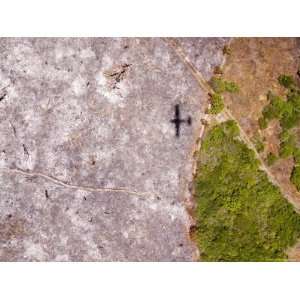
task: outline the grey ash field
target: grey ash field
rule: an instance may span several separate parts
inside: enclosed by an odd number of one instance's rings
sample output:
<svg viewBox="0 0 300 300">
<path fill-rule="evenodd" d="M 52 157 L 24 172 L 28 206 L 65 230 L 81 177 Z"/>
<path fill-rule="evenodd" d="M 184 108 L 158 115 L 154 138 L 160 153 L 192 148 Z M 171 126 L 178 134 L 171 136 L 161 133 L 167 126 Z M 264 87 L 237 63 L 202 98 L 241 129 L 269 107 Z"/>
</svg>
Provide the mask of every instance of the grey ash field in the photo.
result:
<svg viewBox="0 0 300 300">
<path fill-rule="evenodd" d="M 187 210 L 191 201 L 191 183 L 195 165 L 193 154 L 203 130 L 201 119 L 205 119 L 208 100 L 207 93 L 192 75 L 192 69 L 182 59 L 183 54 L 201 73 L 206 81 L 210 79 L 215 68 L 223 63 L 223 47 L 230 40 L 223 38 L 186 38 L 180 39 L 140 38 L 67 38 L 0 38 L 0 257 L 0 261 L 190 261 L 198 259 L 199 253 L 189 234 L 193 222 Z M 175 137 L 173 125 L 171 121 L 176 103 L 181 105 L 183 118 L 189 114 L 192 118 L 192 126 L 182 126 L 180 139 Z"/>
</svg>

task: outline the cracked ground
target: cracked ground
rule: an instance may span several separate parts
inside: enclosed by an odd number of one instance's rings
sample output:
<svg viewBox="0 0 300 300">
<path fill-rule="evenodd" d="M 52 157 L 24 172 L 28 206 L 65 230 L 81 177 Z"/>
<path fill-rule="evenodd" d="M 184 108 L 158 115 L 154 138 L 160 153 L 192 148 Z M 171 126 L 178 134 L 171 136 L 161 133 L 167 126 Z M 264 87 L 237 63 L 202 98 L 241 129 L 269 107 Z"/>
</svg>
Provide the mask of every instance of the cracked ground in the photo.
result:
<svg viewBox="0 0 300 300">
<path fill-rule="evenodd" d="M 79 39 L 47 38 L 0 38 L 0 261 L 189 261 L 198 259 L 198 250 L 189 237 L 190 227 L 193 223 L 188 212 L 194 161 L 193 155 L 203 129 L 202 123 L 208 103 L 207 91 L 201 87 L 188 66 L 182 60 L 174 43 L 186 52 L 186 60 L 193 64 L 207 81 L 212 75 L 214 68 L 223 63 L 223 46 L 230 41 L 224 38 L 183 38 L 174 40 L 137 38 L 83 38 Z M 192 126 L 182 125 L 180 137 L 176 139 L 174 125 L 170 121 L 174 116 L 175 104 L 180 104 L 182 117 L 191 116 Z"/>
</svg>

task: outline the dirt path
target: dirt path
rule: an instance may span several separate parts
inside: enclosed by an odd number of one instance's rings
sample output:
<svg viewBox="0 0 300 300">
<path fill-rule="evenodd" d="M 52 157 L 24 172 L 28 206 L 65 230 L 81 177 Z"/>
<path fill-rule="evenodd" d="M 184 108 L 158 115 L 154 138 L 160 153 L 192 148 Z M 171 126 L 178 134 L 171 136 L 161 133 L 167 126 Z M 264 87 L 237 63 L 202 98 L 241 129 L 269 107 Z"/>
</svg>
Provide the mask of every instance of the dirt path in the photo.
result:
<svg viewBox="0 0 300 300">
<path fill-rule="evenodd" d="M 260 163 L 260 169 L 265 172 L 271 182 L 280 189 L 281 192 L 288 201 L 293 204 L 296 210 L 300 213 L 300 207 L 299 200 L 288 193 L 284 188 L 278 181 L 272 173 L 270 169 L 265 163 L 261 155 L 257 152 L 256 148 L 252 142 L 249 137 L 240 125 L 239 121 L 235 118 L 231 111 L 227 108 L 225 108 L 222 113 L 217 116 L 210 115 L 210 120 L 214 119 L 217 121 L 230 119 L 235 120 L 239 128 L 240 132 L 240 138 L 246 143 L 248 147 L 254 151 L 256 157 Z M 207 92 L 207 94 L 214 93 L 214 92 L 207 82 L 202 74 L 193 64 L 189 59 L 180 45 L 175 39 L 168 38 L 163 39 L 168 43 L 170 47 L 174 50 L 182 62 L 188 67 L 192 74 L 199 84 L 201 88 Z M 297 193 L 297 196 L 300 196 L 300 193 Z"/>
<path fill-rule="evenodd" d="M 191 221 L 183 199 L 187 198 L 188 190 L 187 182 L 191 182 L 193 159 L 191 153 L 202 127 L 201 118 L 207 105 L 206 92 L 201 89 L 190 72 L 171 48 L 160 38 L 89 38 L 43 39 L 11 38 L 0 39 L 1 53 L 0 87 L 5 87 L 7 96 L 0 102 L 0 207 L 0 260 L 7 261 L 188 261 L 197 260 L 198 249 L 189 236 Z M 207 73 L 219 63 L 225 38 L 200 38 L 195 40 L 199 52 L 199 60 L 208 62 Z M 183 118 L 189 116 L 193 121 L 191 126 L 182 126 L 180 138 L 175 137 L 174 126 L 170 121 L 174 114 L 174 107 L 180 103 Z"/>
</svg>

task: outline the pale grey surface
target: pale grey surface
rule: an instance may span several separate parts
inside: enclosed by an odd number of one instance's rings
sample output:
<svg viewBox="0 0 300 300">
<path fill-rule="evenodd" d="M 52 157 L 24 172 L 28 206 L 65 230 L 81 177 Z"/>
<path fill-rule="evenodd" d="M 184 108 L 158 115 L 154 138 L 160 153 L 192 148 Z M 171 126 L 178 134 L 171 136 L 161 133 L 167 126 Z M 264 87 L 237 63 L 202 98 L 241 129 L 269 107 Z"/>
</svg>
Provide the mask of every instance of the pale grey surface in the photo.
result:
<svg viewBox="0 0 300 300">
<path fill-rule="evenodd" d="M 188 70 L 165 41 L 161 39 L 113 39 L 93 38 L 71 39 L 4 39 L 0 40 L 0 100 L 0 128 L 0 260 L 27 261 L 43 260 L 74 261 L 188 261 L 197 258 L 197 252 L 188 235 L 190 221 L 184 205 L 184 198 L 191 171 L 191 151 L 194 145 L 201 116 L 205 109 L 206 97 Z M 217 42 L 201 52 L 200 47 L 206 47 L 206 39 L 198 39 L 196 50 L 185 41 L 184 48 L 188 47 L 189 52 L 198 50 L 204 56 L 203 71 L 208 74 L 207 59 L 214 65 L 220 61 L 219 54 L 223 41 Z M 182 126 L 182 135 L 178 140 L 174 135 L 174 126 L 170 123 L 176 103 L 181 103 L 183 116 L 191 115 L 193 119 L 192 127 Z M 104 188 L 125 189 L 120 191 L 100 190 Z M 201 70 L 201 64 L 198 60 L 197 68 Z"/>
<path fill-rule="evenodd" d="M 179 43 L 184 50 L 188 58 L 193 64 L 202 74 L 205 79 L 209 80 L 213 74 L 215 67 L 222 65 L 224 59 L 223 50 L 224 46 L 230 42 L 230 38 L 212 38 L 214 37 L 206 38 L 200 38 L 191 37 L 187 38 L 178 38 Z"/>
</svg>

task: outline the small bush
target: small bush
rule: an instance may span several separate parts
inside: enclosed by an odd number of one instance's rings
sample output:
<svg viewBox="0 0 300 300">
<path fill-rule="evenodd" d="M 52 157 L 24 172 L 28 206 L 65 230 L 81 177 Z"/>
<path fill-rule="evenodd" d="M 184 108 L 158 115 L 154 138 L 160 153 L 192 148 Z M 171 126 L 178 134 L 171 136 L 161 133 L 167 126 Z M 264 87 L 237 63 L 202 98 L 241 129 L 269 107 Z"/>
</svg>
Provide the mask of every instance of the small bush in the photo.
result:
<svg viewBox="0 0 300 300">
<path fill-rule="evenodd" d="M 293 184 L 294 184 L 298 191 L 300 191 L 300 165 L 299 167 L 298 165 L 294 167 L 292 172 L 291 177 L 290 179 Z"/>
<path fill-rule="evenodd" d="M 291 129 L 298 125 L 299 121 L 299 117 L 298 113 L 292 112 L 293 113 L 285 114 L 284 117 L 280 120 L 280 124 L 283 129 Z"/>
<path fill-rule="evenodd" d="M 223 98 L 220 94 L 216 93 L 212 94 L 210 99 L 211 103 L 211 107 L 209 111 L 209 113 L 213 114 L 217 114 L 221 112 L 224 108 L 224 102 Z"/>
<path fill-rule="evenodd" d="M 283 129 L 280 134 L 279 137 L 281 143 L 286 141 L 290 139 L 291 137 L 291 132 L 290 134 L 289 130 Z"/>
<path fill-rule="evenodd" d="M 209 83 L 212 88 L 213 89 L 215 93 L 221 94 L 221 93 L 225 92 L 225 83 L 223 79 L 219 77 L 214 77 L 216 76 L 212 77 Z"/>
<path fill-rule="evenodd" d="M 264 117 L 260 117 L 258 120 L 260 130 L 261 129 L 262 130 L 267 128 L 268 124 L 267 118 L 266 120 Z"/>
<path fill-rule="evenodd" d="M 300 90 L 296 85 L 294 80 L 292 76 L 284 75 L 280 75 L 278 78 L 279 83 L 283 86 L 289 89 L 287 96 L 285 101 L 283 98 L 273 94 L 272 92 L 268 92 L 267 97 L 270 103 L 264 107 L 262 114 L 262 118 L 259 119 L 259 125 L 261 129 L 266 128 L 268 121 L 274 119 L 278 119 L 283 130 L 284 129 L 290 129 L 298 125 L 300 118 Z"/>
<path fill-rule="evenodd" d="M 238 85 L 233 82 L 227 81 L 226 81 L 220 77 L 219 77 L 213 76 L 215 77 L 212 77 L 209 83 L 212 88 L 215 92 L 220 94 L 226 92 L 235 93 L 239 91 L 239 89 Z"/>
<path fill-rule="evenodd" d="M 293 77 L 289 75 L 280 75 L 278 78 L 278 82 L 283 86 L 286 88 L 290 88 L 294 86 L 295 84 Z"/>
<path fill-rule="evenodd" d="M 295 165 L 300 165 L 300 149 L 298 148 L 297 147 L 294 151 L 293 156 Z"/>
<path fill-rule="evenodd" d="M 268 98 L 269 100 L 270 98 L 270 103 L 266 106 L 264 108 L 262 113 L 264 118 L 267 120 L 271 120 L 277 118 L 281 118 L 286 111 L 287 110 L 287 106 L 286 101 L 285 101 L 280 97 L 269 93 Z"/>
<path fill-rule="evenodd" d="M 264 151 L 265 147 L 263 142 L 259 136 L 256 136 L 253 140 L 253 142 L 258 153 L 260 153 Z"/>
<path fill-rule="evenodd" d="M 278 119 L 282 130 L 280 137 L 280 143 L 279 156 L 282 158 L 287 158 L 293 156 L 294 164 L 294 168 L 290 177 L 291 182 L 292 182 L 300 192 L 300 150 L 297 146 L 296 137 L 291 133 L 291 129 L 297 126 L 300 121 L 300 88 L 296 84 L 292 76 L 283 74 L 278 77 L 279 84 L 288 89 L 286 100 L 272 93 L 273 92 L 268 92 L 267 97 L 269 101 L 269 104 L 265 106 L 262 112 L 262 117 L 260 117 L 258 121 L 260 129 L 264 129 L 268 126 L 268 121 L 274 119 Z M 273 153 L 268 153 L 267 160 L 268 165 L 272 165 L 277 159 Z M 296 74 L 299 75 L 300 71 Z"/>
<path fill-rule="evenodd" d="M 270 152 L 267 156 L 267 163 L 270 167 L 271 166 L 278 160 L 278 158 L 274 153 Z"/>
<path fill-rule="evenodd" d="M 265 174 L 259 168 L 259 163 L 256 159 L 253 151 L 237 138 L 239 129 L 236 123 L 232 121 L 227 121 L 212 128 L 206 135 L 199 153 L 198 167 L 195 182 L 195 191 L 196 209 L 195 213 L 196 223 L 195 239 L 200 249 L 202 260 L 211 261 L 274 261 L 286 259 L 285 250 L 295 243 L 300 234 L 300 216 L 294 211 L 292 206 L 281 194 L 278 188 L 272 185 Z"/>
<path fill-rule="evenodd" d="M 231 93 L 235 93 L 239 91 L 239 88 L 237 84 L 233 82 L 231 82 L 225 81 L 225 89 L 226 91 Z"/>
<path fill-rule="evenodd" d="M 283 132 L 280 136 L 281 141 L 280 146 L 279 154 L 281 158 L 287 158 L 291 156 L 294 152 L 296 149 L 296 144 L 295 137 L 292 133 L 285 131 L 283 131 Z"/>
<path fill-rule="evenodd" d="M 233 138 L 237 137 L 240 133 L 239 127 L 238 127 L 237 123 L 233 120 L 229 120 L 227 121 L 222 123 L 221 126 L 222 129 L 225 134 L 226 135 L 232 138 Z"/>
</svg>

